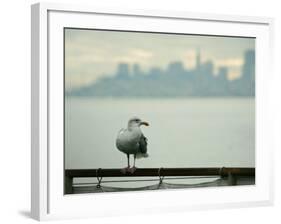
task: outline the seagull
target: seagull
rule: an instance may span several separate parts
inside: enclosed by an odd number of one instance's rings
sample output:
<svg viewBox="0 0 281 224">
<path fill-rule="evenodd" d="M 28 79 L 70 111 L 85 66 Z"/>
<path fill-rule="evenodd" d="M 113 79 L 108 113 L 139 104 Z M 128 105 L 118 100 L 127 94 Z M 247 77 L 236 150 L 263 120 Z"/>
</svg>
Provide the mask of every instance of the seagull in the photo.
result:
<svg viewBox="0 0 281 224">
<path fill-rule="evenodd" d="M 135 162 L 136 158 L 144 158 L 148 157 L 147 150 L 147 139 L 143 134 L 140 127 L 142 125 L 149 126 L 148 122 L 142 121 L 140 118 L 136 117 L 132 117 L 128 122 L 128 127 L 126 128 L 121 129 L 118 133 L 116 141 L 116 146 L 118 150 L 126 154 L 128 162 L 128 166 L 122 169 L 121 172 L 124 173 L 131 172 L 129 173 L 134 173 L 136 169 Z M 130 154 L 134 155 L 134 160 L 133 167 L 130 167 Z"/>
</svg>

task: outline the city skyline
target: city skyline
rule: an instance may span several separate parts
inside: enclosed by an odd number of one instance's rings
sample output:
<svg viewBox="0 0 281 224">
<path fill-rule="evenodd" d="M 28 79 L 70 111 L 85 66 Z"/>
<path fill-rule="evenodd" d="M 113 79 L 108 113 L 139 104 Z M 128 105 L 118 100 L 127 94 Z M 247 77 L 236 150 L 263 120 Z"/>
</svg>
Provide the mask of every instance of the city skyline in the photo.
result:
<svg viewBox="0 0 281 224">
<path fill-rule="evenodd" d="M 186 69 L 181 61 L 176 61 L 169 63 L 166 69 L 162 69 L 158 67 L 154 67 L 147 71 L 143 71 L 140 65 L 136 64 L 131 65 L 126 63 L 119 63 L 117 70 L 108 76 L 101 77 L 96 81 L 84 86 L 65 92 L 69 96 L 84 96 L 107 97 L 175 97 L 198 96 L 242 96 L 253 97 L 255 94 L 255 51 L 249 50 L 244 53 L 243 59 L 244 63 L 241 69 L 241 75 L 235 79 L 229 79 L 229 68 L 226 66 L 220 66 L 216 72 L 212 61 L 201 62 L 200 52 L 196 57 L 196 63 L 194 69 Z"/>
<path fill-rule="evenodd" d="M 90 30 L 81 30 L 65 29 L 65 85 L 67 90 L 78 88 L 96 82 L 99 78 L 112 76 L 120 63 L 129 64 L 133 67 L 133 64 L 138 64 L 144 72 L 149 72 L 151 69 L 156 67 L 165 71 L 170 62 L 180 61 L 185 69 L 190 70 L 195 69 L 198 52 L 200 52 L 200 59 L 201 63 L 212 62 L 215 73 L 218 73 L 220 67 L 228 67 L 228 75 L 230 79 L 238 78 L 241 74 L 244 62 L 243 55 L 246 50 L 255 50 L 255 39 L 251 38 L 229 37 L 205 36 L 194 35 L 149 33 Z"/>
</svg>

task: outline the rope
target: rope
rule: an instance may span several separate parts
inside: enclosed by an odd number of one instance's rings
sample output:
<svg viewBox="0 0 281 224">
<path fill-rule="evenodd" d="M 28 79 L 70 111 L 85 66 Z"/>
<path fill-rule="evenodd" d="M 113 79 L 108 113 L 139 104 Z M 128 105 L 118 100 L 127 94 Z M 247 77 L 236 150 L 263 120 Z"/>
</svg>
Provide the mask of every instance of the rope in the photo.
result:
<svg viewBox="0 0 281 224">
<path fill-rule="evenodd" d="M 99 174 L 101 170 L 101 168 L 100 168 L 96 170 L 96 175 L 98 182 L 96 186 L 96 188 L 101 188 L 101 185 L 102 177 L 99 176 Z"/>
<path fill-rule="evenodd" d="M 188 179 L 192 180 L 197 179 L 206 179 L 210 178 L 211 179 L 219 177 L 220 176 L 215 175 L 213 176 L 197 176 L 191 177 L 193 176 L 183 177 L 165 177 L 165 180 L 183 180 Z M 158 179 L 153 178 L 155 179 L 144 179 L 126 180 L 111 180 L 103 181 L 103 183 L 115 183 L 138 182 L 146 182 L 155 181 L 159 181 L 159 177 Z M 77 185 L 96 185 L 99 183 L 97 182 L 85 182 L 83 183 L 74 183 L 73 186 Z"/>
<path fill-rule="evenodd" d="M 161 185 L 163 181 L 164 177 L 164 175 L 161 175 L 161 170 L 163 170 L 163 169 L 161 166 L 158 170 L 159 181 L 159 185 Z"/>
<path fill-rule="evenodd" d="M 169 189 L 174 189 L 191 188 L 200 187 L 221 186 L 227 186 L 228 184 L 227 182 L 220 178 L 219 177 L 218 179 L 211 181 L 194 184 L 176 184 L 164 182 L 152 185 L 150 185 L 142 187 L 131 187 L 133 188 L 117 187 L 103 186 L 99 188 L 94 188 L 94 189 L 90 186 L 79 187 L 75 187 L 74 190 L 75 193 L 91 193 L 108 192 L 127 191 L 131 191 L 148 190 Z"/>
</svg>

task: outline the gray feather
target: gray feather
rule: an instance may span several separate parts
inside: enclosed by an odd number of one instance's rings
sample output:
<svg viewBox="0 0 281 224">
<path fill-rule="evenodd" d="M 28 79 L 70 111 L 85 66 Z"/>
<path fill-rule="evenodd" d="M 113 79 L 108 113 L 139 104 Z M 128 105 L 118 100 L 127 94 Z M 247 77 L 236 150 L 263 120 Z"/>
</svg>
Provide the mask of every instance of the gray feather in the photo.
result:
<svg viewBox="0 0 281 224">
<path fill-rule="evenodd" d="M 146 154 L 147 152 L 147 138 L 142 134 L 139 141 L 139 149 L 141 153 Z"/>
</svg>

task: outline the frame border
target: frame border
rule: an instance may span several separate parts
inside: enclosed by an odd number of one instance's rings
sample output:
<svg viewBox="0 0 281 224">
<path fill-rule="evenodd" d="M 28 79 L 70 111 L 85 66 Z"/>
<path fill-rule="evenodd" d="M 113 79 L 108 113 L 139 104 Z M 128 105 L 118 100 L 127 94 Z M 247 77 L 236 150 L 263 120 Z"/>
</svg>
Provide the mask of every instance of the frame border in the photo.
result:
<svg viewBox="0 0 281 224">
<path fill-rule="evenodd" d="M 270 47 L 269 51 L 270 55 L 269 66 L 270 71 L 273 75 L 273 51 L 274 41 L 273 37 L 274 29 L 274 19 L 269 17 L 260 17 L 229 15 L 225 15 L 206 13 L 200 13 L 177 11 L 148 10 L 130 9 L 119 9 L 99 8 L 92 6 L 85 6 L 69 4 L 45 3 L 36 3 L 31 6 L 31 217 L 37 220 L 42 220 L 49 219 L 50 214 L 49 207 L 49 152 L 48 148 L 49 138 L 49 98 L 48 59 L 49 55 L 48 48 L 48 25 L 48 11 L 72 12 L 83 13 L 125 16 L 150 17 L 158 18 L 181 19 L 208 21 L 215 21 L 233 23 L 242 23 L 267 25 L 269 28 Z M 270 189 L 269 201 L 265 202 L 250 202 L 248 206 L 257 205 L 273 205 L 274 191 L 273 187 L 274 179 L 273 163 L 271 163 Z M 269 150 L 270 158 L 273 159 L 273 150 Z M 230 207 L 246 207 L 234 204 Z M 211 206 L 220 208 L 222 206 Z"/>
</svg>

